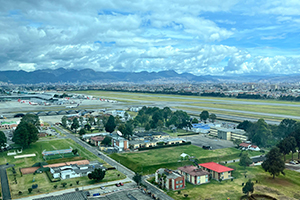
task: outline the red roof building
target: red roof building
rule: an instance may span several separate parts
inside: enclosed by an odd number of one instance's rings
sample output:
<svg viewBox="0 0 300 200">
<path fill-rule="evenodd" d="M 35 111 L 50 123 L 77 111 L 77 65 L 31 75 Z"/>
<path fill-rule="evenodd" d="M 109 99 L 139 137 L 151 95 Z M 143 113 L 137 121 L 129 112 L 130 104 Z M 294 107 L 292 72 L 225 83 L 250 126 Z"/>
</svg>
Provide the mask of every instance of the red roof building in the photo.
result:
<svg viewBox="0 0 300 200">
<path fill-rule="evenodd" d="M 231 171 L 235 170 L 234 169 L 218 164 L 214 162 L 209 162 L 207 163 L 203 163 L 198 165 L 201 166 L 201 169 L 205 170 L 211 173 L 213 178 L 217 180 L 221 180 L 220 179 L 224 180 L 234 178 L 231 175 Z"/>
<path fill-rule="evenodd" d="M 242 142 L 244 143 L 239 144 L 240 147 L 243 147 L 247 148 L 252 144 L 246 143 Z"/>
<path fill-rule="evenodd" d="M 196 166 L 191 165 L 189 166 L 179 167 L 178 169 L 180 174 L 184 175 L 186 181 L 190 182 L 190 183 L 198 185 L 206 183 L 210 182 L 209 181 L 209 177 L 210 173 L 209 172 L 199 168 Z"/>
</svg>

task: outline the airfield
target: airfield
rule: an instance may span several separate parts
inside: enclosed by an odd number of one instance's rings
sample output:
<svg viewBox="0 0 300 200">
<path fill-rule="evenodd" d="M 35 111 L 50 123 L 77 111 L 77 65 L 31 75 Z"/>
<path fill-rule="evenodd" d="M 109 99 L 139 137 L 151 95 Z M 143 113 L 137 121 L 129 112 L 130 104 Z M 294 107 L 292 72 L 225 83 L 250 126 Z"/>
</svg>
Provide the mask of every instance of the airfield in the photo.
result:
<svg viewBox="0 0 300 200">
<path fill-rule="evenodd" d="M 219 119 L 222 119 L 237 122 L 245 120 L 255 121 L 260 118 L 264 118 L 268 123 L 277 124 L 284 118 L 289 118 L 297 120 L 300 120 L 299 112 L 300 114 L 300 103 L 284 101 L 258 100 L 254 100 L 227 98 L 213 98 L 194 96 L 188 96 L 172 95 L 139 93 L 117 92 L 99 91 L 73 91 L 68 94 L 81 94 L 96 97 L 89 99 L 80 99 L 72 98 L 72 104 L 66 103 L 61 105 L 53 104 L 48 105 L 44 104 L 31 105 L 26 103 L 21 103 L 15 100 L 0 102 L 0 114 L 7 118 L 14 118 L 15 115 L 20 114 L 26 114 L 30 113 L 39 115 L 41 119 L 48 119 L 51 121 L 59 121 L 63 115 L 69 115 L 86 112 L 93 112 L 93 111 L 117 109 L 127 110 L 131 107 L 150 106 L 156 106 L 162 108 L 167 106 L 174 110 L 182 110 L 193 116 L 198 116 L 203 110 L 207 110 L 211 113 L 215 113 Z M 100 101 L 99 98 L 111 99 L 111 101 Z"/>
</svg>

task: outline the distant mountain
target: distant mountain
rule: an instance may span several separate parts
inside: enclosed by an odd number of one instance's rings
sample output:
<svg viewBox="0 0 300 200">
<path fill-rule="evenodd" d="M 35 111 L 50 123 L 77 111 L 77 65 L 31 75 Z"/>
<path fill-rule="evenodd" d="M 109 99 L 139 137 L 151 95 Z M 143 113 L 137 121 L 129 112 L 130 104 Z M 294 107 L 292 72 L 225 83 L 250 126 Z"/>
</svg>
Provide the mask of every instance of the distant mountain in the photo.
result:
<svg viewBox="0 0 300 200">
<path fill-rule="evenodd" d="M 204 75 L 206 76 L 197 76 L 189 73 L 185 73 L 179 74 L 172 70 L 167 71 L 153 72 L 148 72 L 144 71 L 140 72 L 98 72 L 91 69 L 85 69 L 79 70 L 59 68 L 54 70 L 50 69 L 38 70 L 32 72 L 18 71 L 0 71 L 0 81 L 9 83 L 18 84 L 26 84 L 49 83 L 55 83 L 62 82 L 75 83 L 88 82 L 86 83 L 121 82 L 146 83 L 153 82 L 157 83 L 160 82 L 172 82 L 172 81 L 177 83 L 182 82 L 212 82 L 216 83 L 221 82 L 300 82 L 300 75 L 252 75 L 218 76 Z"/>
</svg>

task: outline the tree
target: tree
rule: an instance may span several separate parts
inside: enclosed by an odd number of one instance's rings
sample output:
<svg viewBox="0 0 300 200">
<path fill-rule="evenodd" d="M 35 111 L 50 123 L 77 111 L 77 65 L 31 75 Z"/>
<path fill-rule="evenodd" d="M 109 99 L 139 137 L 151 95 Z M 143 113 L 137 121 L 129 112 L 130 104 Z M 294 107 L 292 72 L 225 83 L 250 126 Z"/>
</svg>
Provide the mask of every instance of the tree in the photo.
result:
<svg viewBox="0 0 300 200">
<path fill-rule="evenodd" d="M 61 184 L 64 188 L 67 184 L 66 182 L 62 182 Z"/>
<path fill-rule="evenodd" d="M 253 123 L 247 120 L 246 120 L 242 122 L 237 126 L 238 129 L 242 129 L 246 131 L 251 127 Z"/>
<path fill-rule="evenodd" d="M 296 148 L 297 144 L 295 138 L 293 137 L 288 137 L 284 139 L 283 139 L 277 146 L 282 154 L 284 155 L 284 161 L 286 161 L 286 155 L 290 153 L 292 150 L 292 161 L 293 159 L 293 153 L 296 152 Z"/>
<path fill-rule="evenodd" d="M 33 189 L 32 188 L 28 188 L 28 192 L 31 193 Z"/>
<path fill-rule="evenodd" d="M 142 180 L 142 175 L 138 173 L 134 173 L 136 174 L 134 175 L 133 180 L 138 184 L 136 185 L 140 185 L 140 184 Z"/>
<path fill-rule="evenodd" d="M 126 120 L 127 121 L 129 117 L 129 115 L 126 111 L 124 114 L 125 121 Z"/>
<path fill-rule="evenodd" d="M 75 156 L 78 152 L 78 149 L 73 149 L 72 152 Z"/>
<path fill-rule="evenodd" d="M 71 130 L 75 130 L 75 134 L 76 132 L 79 127 L 79 122 L 77 118 L 75 117 L 73 120 L 73 122 L 71 126 Z"/>
<path fill-rule="evenodd" d="M 85 124 L 84 128 L 89 131 L 91 130 L 91 126 L 88 122 L 87 124 Z"/>
<path fill-rule="evenodd" d="M 82 135 L 86 134 L 86 130 L 82 128 L 81 128 L 79 132 L 79 135 L 82 136 Z"/>
<path fill-rule="evenodd" d="M 1 147 L 5 147 L 7 142 L 7 139 L 4 133 L 5 132 L 0 131 L 0 150 L 1 148 Z"/>
<path fill-rule="evenodd" d="M 233 143 L 236 145 L 237 145 L 238 148 L 239 146 L 242 142 L 243 141 L 239 139 L 235 139 L 234 141 L 233 139 Z"/>
<path fill-rule="evenodd" d="M 147 123 L 145 127 L 145 130 L 148 131 L 151 129 L 150 123 Z"/>
<path fill-rule="evenodd" d="M 297 121 L 292 119 L 283 119 L 280 123 L 278 127 L 278 137 L 284 138 L 289 136 L 292 132 L 294 132 L 297 127 L 297 125 L 296 127 Z"/>
<path fill-rule="evenodd" d="M 242 152 L 242 156 L 241 154 L 239 165 L 242 166 L 246 167 L 245 168 L 251 164 L 252 164 L 252 162 L 251 157 L 250 159 L 247 152 Z"/>
<path fill-rule="evenodd" d="M 65 129 L 67 126 L 67 117 L 65 116 L 63 116 L 61 120 L 62 124 L 62 125 Z"/>
<path fill-rule="evenodd" d="M 193 118 L 192 123 L 193 124 L 197 124 L 199 122 L 197 118 Z"/>
<path fill-rule="evenodd" d="M 32 124 L 39 129 L 40 125 L 40 120 L 38 116 L 33 114 L 27 114 L 23 116 L 21 120 L 22 123 L 22 121 L 25 122 L 30 123 Z"/>
<path fill-rule="evenodd" d="M 38 130 L 32 123 L 24 122 L 26 121 L 21 121 L 19 125 L 17 127 L 14 133 L 14 134 L 12 141 L 26 149 L 30 144 L 37 141 L 38 139 Z"/>
<path fill-rule="evenodd" d="M 114 116 L 110 115 L 106 124 L 105 125 L 105 130 L 110 133 L 112 133 L 115 129 L 116 125 Z"/>
<path fill-rule="evenodd" d="M 270 151 L 266 156 L 266 160 L 262 163 L 262 167 L 265 171 L 270 173 L 273 177 L 273 179 L 281 173 L 284 175 L 285 175 L 284 171 L 283 171 L 285 168 L 285 164 L 283 160 L 282 159 L 279 148 L 277 147 L 275 147 L 270 150 Z"/>
<path fill-rule="evenodd" d="M 88 120 L 90 125 L 91 125 L 95 124 L 95 120 L 94 116 L 89 116 Z"/>
<path fill-rule="evenodd" d="M 250 178 L 246 183 L 244 187 L 243 186 L 242 190 L 245 195 L 246 193 L 248 197 L 249 195 L 249 193 L 253 193 L 254 191 L 254 183 L 250 181 L 252 180 Z"/>
<path fill-rule="evenodd" d="M 200 119 L 205 121 L 206 123 L 206 121 L 209 117 L 209 112 L 205 110 L 203 111 L 202 111 L 200 115 Z"/>
<path fill-rule="evenodd" d="M 111 139 L 113 139 L 109 136 L 105 136 L 105 137 L 101 142 L 102 145 L 106 145 L 107 146 L 111 145 Z"/>
<path fill-rule="evenodd" d="M 124 126 L 124 124 L 121 124 L 118 128 L 119 131 L 123 134 L 124 138 L 130 139 L 129 138 L 133 133 L 133 128 L 131 124 L 132 123 L 127 122 Z"/>
<path fill-rule="evenodd" d="M 99 169 L 96 169 L 92 172 L 88 174 L 88 178 L 91 179 L 98 181 L 102 180 L 104 178 L 105 174 L 105 170 L 100 169 L 102 168 L 97 168 Z"/>
<path fill-rule="evenodd" d="M 216 119 L 217 118 L 215 114 L 214 115 L 213 113 L 209 115 L 209 119 L 214 123 Z"/>
</svg>

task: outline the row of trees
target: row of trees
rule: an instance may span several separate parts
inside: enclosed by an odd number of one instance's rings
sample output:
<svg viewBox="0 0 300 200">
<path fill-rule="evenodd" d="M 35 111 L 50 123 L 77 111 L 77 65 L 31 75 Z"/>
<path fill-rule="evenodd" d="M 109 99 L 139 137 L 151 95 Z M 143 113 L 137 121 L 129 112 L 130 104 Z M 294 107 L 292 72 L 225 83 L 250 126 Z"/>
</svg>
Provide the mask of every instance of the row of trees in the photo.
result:
<svg viewBox="0 0 300 200">
<path fill-rule="evenodd" d="M 213 114 L 209 114 L 209 112 L 205 110 L 201 112 L 200 115 L 200 120 L 203 120 L 206 124 L 206 120 L 209 119 L 214 123 L 216 119 L 217 118 L 215 114 L 211 113 Z"/>
</svg>

